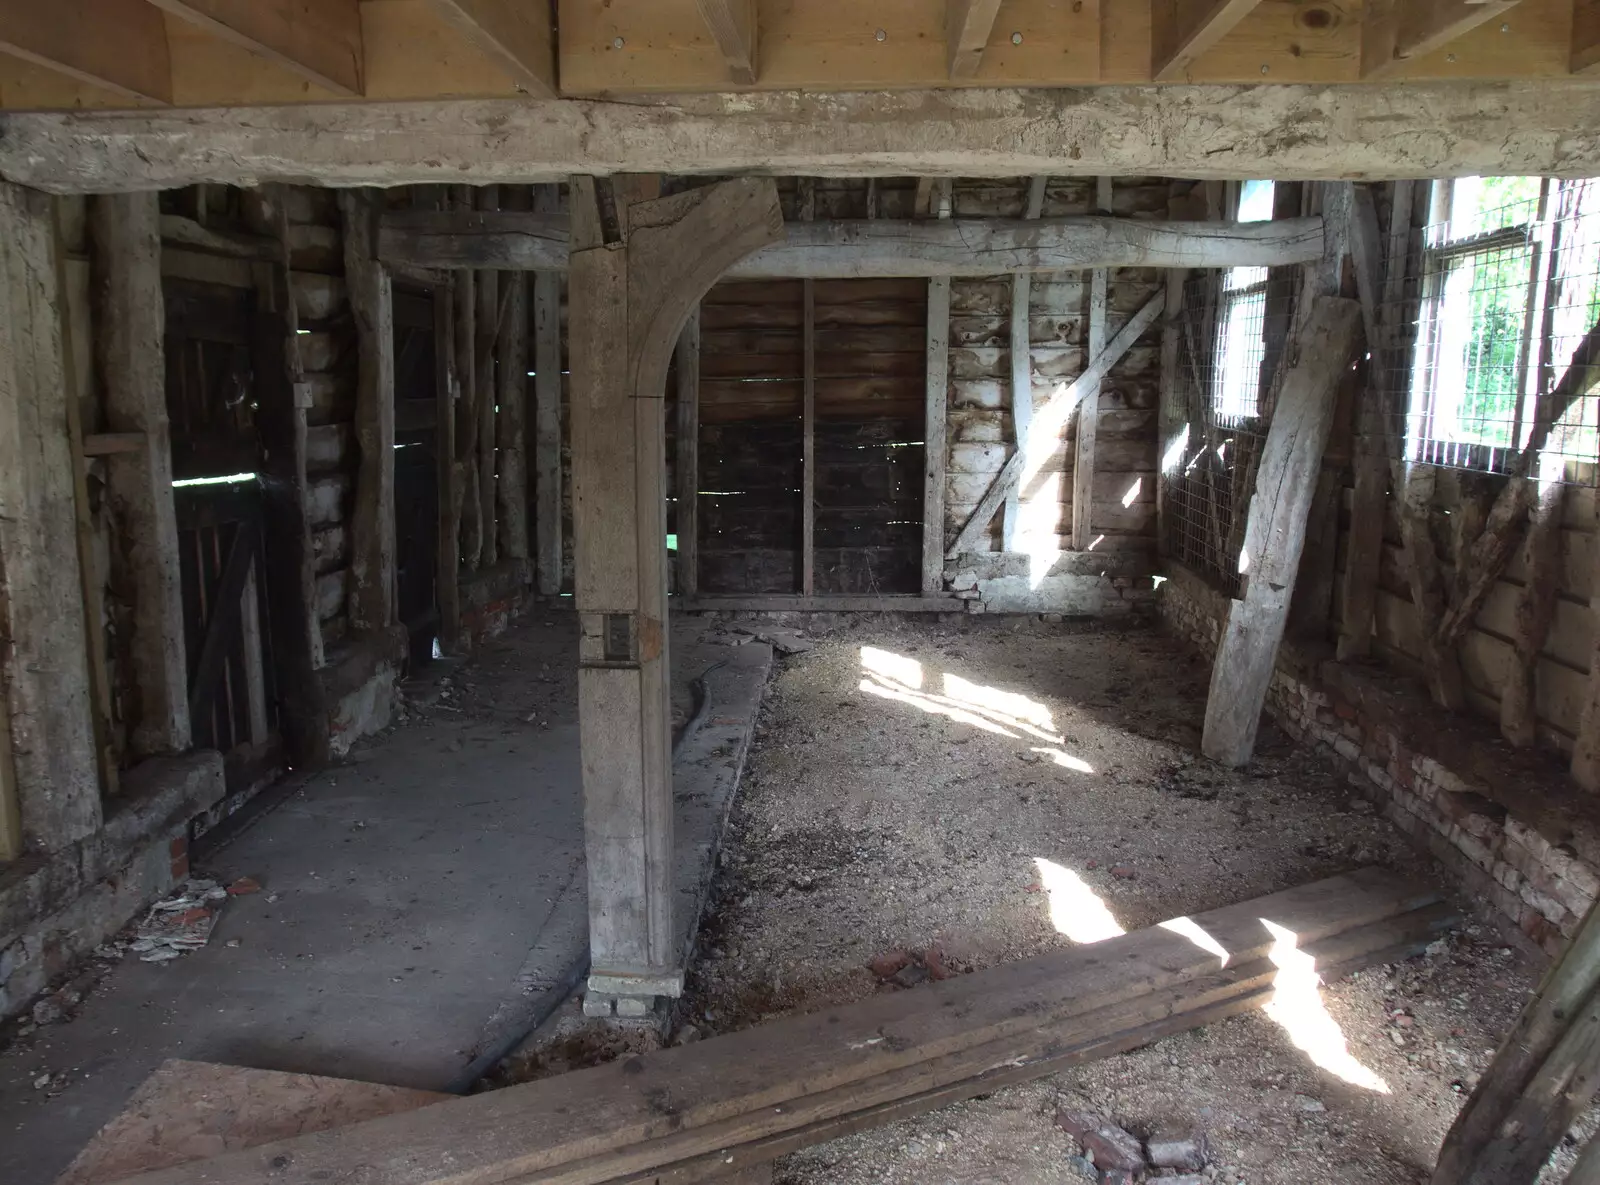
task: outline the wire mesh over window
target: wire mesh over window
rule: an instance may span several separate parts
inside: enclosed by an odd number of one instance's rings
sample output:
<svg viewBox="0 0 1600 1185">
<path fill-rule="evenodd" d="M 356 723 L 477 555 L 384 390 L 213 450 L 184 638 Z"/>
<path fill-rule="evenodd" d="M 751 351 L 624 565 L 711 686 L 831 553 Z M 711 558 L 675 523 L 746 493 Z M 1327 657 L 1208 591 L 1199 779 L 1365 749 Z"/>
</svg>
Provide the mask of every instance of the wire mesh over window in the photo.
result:
<svg viewBox="0 0 1600 1185">
<path fill-rule="evenodd" d="M 1600 336 L 1600 181 L 1505 177 L 1435 181 L 1428 196 L 1427 225 L 1412 234 L 1402 284 L 1393 284 L 1380 316 L 1395 348 L 1388 356 L 1385 386 L 1393 395 L 1393 428 L 1405 459 L 1449 467 L 1595 485 L 1600 444 L 1595 391 Z"/>
<path fill-rule="evenodd" d="M 1193 274 L 1185 286 L 1179 325 L 1177 372 L 1171 387 L 1179 428 L 1161 460 L 1165 497 L 1164 531 L 1167 554 L 1202 575 L 1231 597 L 1241 593 L 1241 556 L 1248 505 L 1284 363 L 1298 269 L 1236 268 Z"/>
</svg>

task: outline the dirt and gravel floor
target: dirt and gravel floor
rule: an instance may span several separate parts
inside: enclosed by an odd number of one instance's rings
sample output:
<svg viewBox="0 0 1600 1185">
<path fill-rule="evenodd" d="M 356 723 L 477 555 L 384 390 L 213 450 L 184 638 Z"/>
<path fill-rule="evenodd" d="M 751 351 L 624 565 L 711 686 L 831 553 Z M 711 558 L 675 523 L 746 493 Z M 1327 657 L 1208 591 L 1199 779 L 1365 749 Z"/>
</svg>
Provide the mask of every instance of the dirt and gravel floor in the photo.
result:
<svg viewBox="0 0 1600 1185">
<path fill-rule="evenodd" d="M 1062 910 L 1062 925 L 1082 939 L 1222 906 L 1375 862 L 1435 880 L 1442 875 L 1330 770 L 1267 729 L 1252 767 L 1228 772 L 1196 756 L 1209 667 L 1161 634 L 997 619 L 945 625 L 861 620 L 815 637 L 816 649 L 785 659 L 770 685 L 694 971 L 670 1040 L 708 1036 L 900 986 L 880 981 L 868 963 L 896 951 L 927 952 L 955 973 L 1026 957 L 1072 940 L 1052 923 L 1051 898 L 1062 883 L 1087 886 L 1106 908 Z M 1353 1086 L 1314 1065 L 1270 1018 L 1254 1013 L 1074 1071 L 800 1153 L 778 1164 L 783 1185 L 1048 1183 L 1084 1180 L 1076 1142 L 1055 1124 L 1058 1107 L 1096 1109 L 1139 1136 L 1170 1124 L 1204 1131 L 1211 1150 L 1208 1179 L 1257 1185 L 1386 1185 L 1424 1181 L 1446 1129 L 1539 976 L 1538 960 L 1468 902 L 1468 923 L 1412 962 L 1369 970 L 1323 993 L 1352 1053 L 1383 1091 Z M 597 1055 L 569 1037 L 523 1070 L 552 1073 Z M 1561 1153 L 1545 1178 L 1559 1181 L 1571 1151 Z"/>
</svg>

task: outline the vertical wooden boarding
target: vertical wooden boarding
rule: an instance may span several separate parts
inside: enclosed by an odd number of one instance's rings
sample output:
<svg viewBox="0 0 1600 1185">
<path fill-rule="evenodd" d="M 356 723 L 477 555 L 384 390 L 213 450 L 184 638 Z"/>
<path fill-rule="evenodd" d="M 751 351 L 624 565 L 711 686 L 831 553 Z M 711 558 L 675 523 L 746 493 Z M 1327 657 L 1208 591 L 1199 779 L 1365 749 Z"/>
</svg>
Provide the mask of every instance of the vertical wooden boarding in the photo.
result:
<svg viewBox="0 0 1600 1185">
<path fill-rule="evenodd" d="M 354 516 L 350 529 L 351 584 L 349 600 L 350 625 L 356 631 L 386 631 L 396 620 L 395 581 L 396 554 L 394 488 L 395 402 L 393 287 L 387 269 L 373 257 L 380 198 L 375 191 L 340 191 L 346 285 L 357 336 L 358 356 L 354 428 L 359 455 Z"/>
<path fill-rule="evenodd" d="M 1076 551 L 1088 548 L 1092 540 L 1094 476 L 1101 382 L 1098 378 L 1085 387 L 1079 407 L 1073 478 L 1071 546 Z M 1107 336 L 1107 302 L 1108 274 L 1106 269 L 1096 268 L 1092 273 L 1088 318 L 1086 359 L 1096 359 L 1104 352 Z M 1109 212 L 1112 202 L 1111 181 L 1108 176 L 1097 179 L 1096 206 L 1100 212 Z"/>
<path fill-rule="evenodd" d="M 924 474 L 922 572 L 921 587 L 924 595 L 937 595 L 942 591 L 945 538 L 945 503 L 949 366 L 948 348 L 949 330 L 950 281 L 947 276 L 929 280 L 926 345 L 926 382 L 924 428 Z"/>
<path fill-rule="evenodd" d="M 443 653 L 455 653 L 460 645 L 459 546 L 457 507 L 457 404 L 459 393 L 456 356 L 457 337 L 455 319 L 458 300 L 453 279 L 435 289 L 433 309 L 435 353 L 437 509 L 436 600 L 440 620 L 438 640 Z"/>
<path fill-rule="evenodd" d="M 497 518 L 495 503 L 495 463 L 497 420 L 497 351 L 501 309 L 499 272 L 481 269 L 477 274 L 476 352 L 475 371 L 476 450 L 469 467 L 469 486 L 476 485 L 476 548 L 468 547 L 468 567 L 485 568 L 494 566 L 498 559 Z M 495 197 L 480 198 L 480 208 L 492 208 L 498 204 Z"/>
<path fill-rule="evenodd" d="M 1585 693 L 1570 763 L 1572 778 L 1589 793 L 1600 793 L 1600 631 L 1597 631 L 1591 654 Z M 1590 615 L 1600 622 L 1600 562 L 1595 565 L 1593 590 L 1589 602 Z M 1600 548 L 1596 548 L 1596 558 L 1600 560 Z"/>
<path fill-rule="evenodd" d="M 676 590 L 681 597 L 692 597 L 698 593 L 699 563 L 698 559 L 699 415 L 701 320 L 698 308 L 687 321 L 680 337 L 676 353 L 677 407 L 675 480 L 676 484 L 677 561 Z"/>
<path fill-rule="evenodd" d="M 527 386 L 528 276 L 520 271 L 503 277 L 505 314 L 501 340 L 501 358 L 498 374 L 498 475 L 495 486 L 504 559 L 521 562 L 529 559 L 528 507 L 526 457 Z"/>
<path fill-rule="evenodd" d="M 562 399 L 562 360 L 560 314 L 562 279 L 560 272 L 539 272 L 534 275 L 534 341 L 535 399 L 534 432 L 534 487 L 537 588 L 541 596 L 552 597 L 560 594 L 563 576 Z M 534 207 L 537 212 L 554 213 L 559 207 L 558 187 L 542 184 L 535 192 Z"/>
<path fill-rule="evenodd" d="M 455 274 L 455 312 L 454 316 L 456 397 L 455 470 L 452 480 L 452 534 L 457 543 L 456 566 L 475 564 L 481 543 L 475 534 L 477 505 L 475 452 L 478 421 L 476 402 L 478 390 L 477 369 L 477 272 L 462 269 Z M 456 186 L 452 207 L 458 211 L 472 210 L 473 200 L 471 187 Z"/>
<path fill-rule="evenodd" d="M 815 469 L 816 403 L 816 333 L 814 280 L 807 278 L 802 281 L 802 340 L 803 362 L 802 403 L 801 594 L 809 596 L 815 593 L 815 529 L 816 507 Z M 815 214 L 815 190 L 812 178 L 800 178 L 799 183 L 799 215 L 801 221 L 813 221 Z M 873 183 L 869 180 L 869 217 L 873 216 Z"/>
<path fill-rule="evenodd" d="M 1018 271 L 1012 278 L 1010 329 L 1010 395 L 1012 412 L 1014 448 L 1019 453 L 1026 454 L 1033 409 L 1030 308 L 1031 294 L 1031 273 Z M 1020 508 L 1020 484 L 1007 494 L 1002 521 L 1003 551 L 1016 550 Z M 1048 177 L 1038 176 L 1030 180 L 1024 215 L 1028 220 L 1041 217 Z"/>
</svg>

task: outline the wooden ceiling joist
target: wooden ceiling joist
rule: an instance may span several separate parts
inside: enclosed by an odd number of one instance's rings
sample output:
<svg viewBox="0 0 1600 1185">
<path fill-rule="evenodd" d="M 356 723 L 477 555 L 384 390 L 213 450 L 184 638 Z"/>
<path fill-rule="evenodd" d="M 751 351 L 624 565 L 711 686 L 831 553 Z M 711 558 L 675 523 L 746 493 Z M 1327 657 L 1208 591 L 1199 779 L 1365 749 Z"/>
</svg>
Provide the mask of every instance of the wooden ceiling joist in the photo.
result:
<svg viewBox="0 0 1600 1185">
<path fill-rule="evenodd" d="M 737 85 L 753 85 L 758 78 L 758 21 L 756 0 L 696 0 L 697 7 L 727 64 L 730 79 Z"/>
<path fill-rule="evenodd" d="M 1576 0 L 1574 7 L 1571 53 L 1571 68 L 1574 73 L 1591 72 L 1600 69 L 1600 0 Z"/>
<path fill-rule="evenodd" d="M 947 36 L 950 78 L 956 79 L 976 77 L 1000 7 L 1000 0 L 949 0 L 947 14 Z"/>
<path fill-rule="evenodd" d="M 553 97 L 557 93 L 555 28 L 548 0 L 431 0 L 436 8 L 453 24 L 502 65 L 524 90 L 536 97 Z"/>
<path fill-rule="evenodd" d="M 223 39 L 277 63 L 336 94 L 359 97 L 363 92 L 364 55 L 359 0 L 320 0 L 309 5 L 302 0 L 148 0 L 152 4 Z"/>
<path fill-rule="evenodd" d="M 1153 0 L 1151 8 L 1152 77 L 1157 81 L 1181 81 L 1191 63 L 1214 45 L 1258 7 L 1260 0 Z"/>
<path fill-rule="evenodd" d="M 1504 14 L 1517 5 L 1521 0 L 1372 0 L 1361 27 L 1361 76 L 1365 79 L 1379 79 L 1399 71 L 1410 61 L 1442 48 L 1473 29 Z"/>
<path fill-rule="evenodd" d="M 121 96 L 163 103 L 172 102 L 171 60 L 163 15 L 143 0 L 0 0 L 0 50 Z"/>
</svg>

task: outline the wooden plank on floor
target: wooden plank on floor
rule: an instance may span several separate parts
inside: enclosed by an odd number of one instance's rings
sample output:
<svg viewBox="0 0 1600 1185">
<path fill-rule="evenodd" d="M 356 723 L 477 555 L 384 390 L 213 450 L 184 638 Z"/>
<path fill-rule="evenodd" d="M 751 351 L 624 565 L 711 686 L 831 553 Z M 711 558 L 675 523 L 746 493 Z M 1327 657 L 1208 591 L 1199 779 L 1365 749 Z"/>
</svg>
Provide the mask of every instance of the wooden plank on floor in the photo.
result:
<svg viewBox="0 0 1600 1185">
<path fill-rule="evenodd" d="M 1173 1015 L 1173 990 L 1185 1001 L 1220 1001 L 1246 990 L 1288 946 L 1302 953 L 1317 949 L 1330 964 L 1392 948 L 1391 921 L 1404 941 L 1415 942 L 1441 924 L 1438 893 L 1381 870 L 1366 869 L 1088 946 L 1074 947 L 901 993 L 783 1019 L 716 1039 L 640 1055 L 573 1073 L 217 1158 L 150 1177 L 139 1185 L 289 1185 L 348 1178 L 353 1166 L 384 1185 L 435 1185 L 443 1181 L 604 1182 L 770 1137 L 899 1097 L 967 1078 L 996 1064 L 973 1050 L 1019 1040 L 1066 1041 L 1087 1046 Z M 930 1078 L 917 1067 L 936 1067 L 940 1059 L 954 1059 Z"/>
<path fill-rule="evenodd" d="M 440 1093 L 327 1077 L 173 1059 L 164 1062 L 136 1090 L 120 1114 L 104 1127 L 77 1156 L 55 1185 L 98 1185 L 297 1135 L 303 1135 L 415 1109 L 452 1097 Z"/>
</svg>

